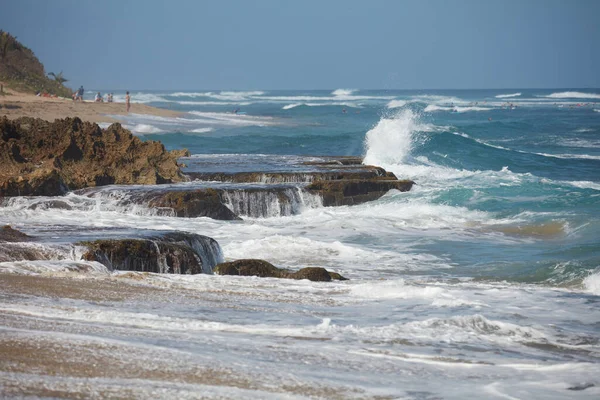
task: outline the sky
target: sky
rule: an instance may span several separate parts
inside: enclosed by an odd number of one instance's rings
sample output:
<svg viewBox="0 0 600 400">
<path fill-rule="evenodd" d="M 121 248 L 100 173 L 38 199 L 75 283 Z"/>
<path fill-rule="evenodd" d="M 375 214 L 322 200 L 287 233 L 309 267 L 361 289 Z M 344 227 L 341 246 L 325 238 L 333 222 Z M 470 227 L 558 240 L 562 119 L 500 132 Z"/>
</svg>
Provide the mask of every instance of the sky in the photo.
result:
<svg viewBox="0 0 600 400">
<path fill-rule="evenodd" d="M 326 89 L 344 88 L 363 89 L 596 88 L 600 88 L 600 1 L 594 0 L 224 0 L 103 0 L 0 0 L 0 28 L 11 33 L 34 52 L 49 72 L 63 72 L 70 86 L 116 90 L 171 90 L 218 89 L 225 90 Z"/>
</svg>

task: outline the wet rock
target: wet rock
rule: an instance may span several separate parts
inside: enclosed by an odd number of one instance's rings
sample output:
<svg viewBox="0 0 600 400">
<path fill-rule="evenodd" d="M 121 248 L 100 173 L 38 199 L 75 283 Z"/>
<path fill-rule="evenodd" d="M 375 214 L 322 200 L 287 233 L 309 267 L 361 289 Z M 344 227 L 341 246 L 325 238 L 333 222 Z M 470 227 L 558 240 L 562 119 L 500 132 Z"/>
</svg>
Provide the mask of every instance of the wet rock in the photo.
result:
<svg viewBox="0 0 600 400">
<path fill-rule="evenodd" d="M 0 175 L 0 196 L 56 196 L 66 194 L 69 190 L 60 173 L 54 169 L 38 169 L 28 173 L 14 177 L 5 177 L 3 180 Z"/>
<path fill-rule="evenodd" d="M 34 238 L 24 233 L 12 228 L 10 225 L 5 225 L 0 228 L 0 242 L 21 242 L 34 240 Z"/>
<path fill-rule="evenodd" d="M 227 182 L 236 183 L 257 183 L 274 184 L 297 183 L 310 183 L 314 181 L 321 181 L 352 179 L 369 179 L 381 177 L 387 177 L 391 179 L 396 179 L 393 173 L 385 171 L 383 168 L 371 166 L 359 166 L 361 167 L 344 170 L 319 171 L 303 172 L 240 172 L 236 173 L 214 172 L 206 173 L 190 172 L 186 174 L 191 180 Z"/>
<path fill-rule="evenodd" d="M 148 206 L 155 208 L 171 208 L 177 217 L 208 217 L 219 220 L 239 220 L 242 219 L 223 204 L 218 190 L 209 188 L 207 189 L 200 189 L 192 191 L 168 191 L 160 193 L 153 193 L 143 200 L 148 202 Z"/>
<path fill-rule="evenodd" d="M 381 179 L 322 181 L 318 181 L 314 182 L 307 187 L 307 190 L 314 193 L 318 193 L 323 197 L 323 206 L 331 206 L 354 205 L 378 199 L 392 189 L 403 191 L 409 191 L 414 183 L 412 180 L 390 180 L 385 177 Z"/>
<path fill-rule="evenodd" d="M 296 279 L 307 279 L 313 281 L 323 281 L 327 282 L 333 279 L 338 280 L 348 280 L 337 273 L 330 272 L 323 268 L 319 267 L 307 267 L 294 272 L 284 269 L 278 268 L 266 261 L 257 259 L 241 259 L 235 261 L 218 264 L 214 269 L 214 273 L 220 275 L 228 275 L 251 276 L 279 278 Z"/>
<path fill-rule="evenodd" d="M 153 141 L 143 142 L 116 123 L 103 130 L 97 124 L 84 122 L 77 118 L 68 118 L 51 122 L 30 118 L 20 118 L 12 121 L 4 117 L 0 121 L 0 196 L 46 195 L 62 195 L 67 190 L 110 184 L 156 184 L 178 182 L 186 180 L 177 163 L 178 157 L 190 154 L 186 151 L 168 152 L 161 143 Z"/>
<path fill-rule="evenodd" d="M 90 261 L 96 261 L 101 263 L 111 270 L 120 270 L 146 272 L 184 274 L 211 273 L 216 263 L 222 260 L 221 250 L 214 239 L 199 235 L 183 234 L 174 233 L 160 238 L 128 239 L 112 239 L 83 242 L 79 244 L 87 247 L 88 251 L 83 255 L 83 259 Z M 206 244 L 197 244 L 201 242 Z"/>
</svg>

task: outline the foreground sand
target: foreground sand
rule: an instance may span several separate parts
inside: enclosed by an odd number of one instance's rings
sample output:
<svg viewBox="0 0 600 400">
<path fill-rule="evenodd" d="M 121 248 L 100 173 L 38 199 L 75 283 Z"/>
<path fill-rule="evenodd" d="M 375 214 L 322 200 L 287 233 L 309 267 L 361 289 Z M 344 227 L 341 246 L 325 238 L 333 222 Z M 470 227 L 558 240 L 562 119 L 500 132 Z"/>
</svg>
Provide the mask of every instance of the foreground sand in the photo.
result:
<svg viewBox="0 0 600 400">
<path fill-rule="evenodd" d="M 86 121 L 99 123 L 103 122 L 110 123 L 119 121 L 109 115 L 128 115 L 124 103 L 113 103 L 75 102 L 70 99 L 58 98 L 39 97 L 34 95 L 8 91 L 8 95 L 0 96 L 0 116 L 6 116 L 10 119 L 22 117 L 30 117 L 41 118 L 48 121 L 53 121 L 57 119 L 76 116 Z M 135 103 L 135 98 L 132 98 L 130 113 L 167 117 L 176 117 L 183 114 L 174 110 L 163 109 Z"/>
</svg>

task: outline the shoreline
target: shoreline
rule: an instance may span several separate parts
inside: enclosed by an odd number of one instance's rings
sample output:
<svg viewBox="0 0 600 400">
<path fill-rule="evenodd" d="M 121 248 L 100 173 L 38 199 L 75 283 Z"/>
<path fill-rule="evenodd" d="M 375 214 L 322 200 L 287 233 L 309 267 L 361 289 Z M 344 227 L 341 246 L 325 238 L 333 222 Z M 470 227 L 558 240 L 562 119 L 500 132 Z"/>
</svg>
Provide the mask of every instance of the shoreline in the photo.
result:
<svg viewBox="0 0 600 400">
<path fill-rule="evenodd" d="M 42 97 L 30 94 L 4 90 L 9 94 L 0 97 L 0 115 L 12 120 L 22 117 L 40 118 L 52 122 L 56 119 L 61 119 L 69 117 L 78 117 L 82 120 L 95 123 L 106 123 L 123 122 L 111 116 L 116 115 L 122 116 L 130 114 L 136 114 L 166 117 L 181 117 L 184 113 L 177 111 L 149 106 L 145 104 L 136 103 L 133 98 L 129 114 L 125 109 L 125 103 L 103 103 L 88 101 L 76 102 L 71 99 L 56 97 Z"/>
</svg>

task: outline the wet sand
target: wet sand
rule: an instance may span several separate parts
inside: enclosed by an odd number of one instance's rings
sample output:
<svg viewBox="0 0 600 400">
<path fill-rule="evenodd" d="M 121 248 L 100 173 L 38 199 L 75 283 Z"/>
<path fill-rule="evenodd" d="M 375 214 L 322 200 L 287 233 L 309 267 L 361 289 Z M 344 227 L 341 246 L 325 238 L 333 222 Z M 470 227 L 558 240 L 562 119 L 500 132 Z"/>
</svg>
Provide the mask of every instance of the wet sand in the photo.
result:
<svg viewBox="0 0 600 400">
<path fill-rule="evenodd" d="M 0 273 L 0 346 L 0 398 L 18 398 L 31 397 L 77 399 L 105 398 L 126 399 L 167 398 L 235 398 L 294 396 L 339 399 L 360 396 L 355 390 L 339 387 L 317 386 L 292 379 L 286 382 L 275 381 L 257 371 L 249 371 L 238 365 L 228 365 L 202 353 L 203 343 L 194 343 L 193 334 L 181 336 L 174 332 L 161 332 L 141 327 L 101 324 L 66 318 L 48 318 L 29 311 L 29 306 L 44 304 L 54 307 L 59 300 L 64 310 L 75 314 L 82 312 L 76 305 L 81 301 L 107 309 L 125 307 L 140 301 L 155 307 L 174 302 L 198 304 L 212 301 L 209 294 L 180 288 L 176 289 L 145 284 L 145 273 L 135 273 L 92 278 L 66 274 L 43 276 Z M 200 347 L 197 353 L 181 348 L 178 343 L 190 341 Z"/>
</svg>

